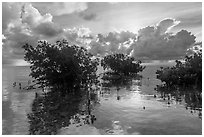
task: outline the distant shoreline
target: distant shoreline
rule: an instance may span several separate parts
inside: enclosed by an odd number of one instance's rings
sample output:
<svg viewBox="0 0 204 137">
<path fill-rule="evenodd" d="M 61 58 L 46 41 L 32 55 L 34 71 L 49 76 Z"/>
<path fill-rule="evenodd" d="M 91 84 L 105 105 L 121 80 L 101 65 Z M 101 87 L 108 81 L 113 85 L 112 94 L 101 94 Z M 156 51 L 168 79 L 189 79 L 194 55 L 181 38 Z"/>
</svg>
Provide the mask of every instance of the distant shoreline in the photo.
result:
<svg viewBox="0 0 204 137">
<path fill-rule="evenodd" d="M 166 62 L 162 61 L 153 61 L 151 62 L 145 62 L 140 64 L 143 66 L 151 66 L 156 65 L 154 66 L 158 65 L 171 66 L 172 66 L 176 64 L 174 61 L 168 62 L 167 60 Z M 6 64 L 2 64 L 2 67 L 28 67 L 32 66 L 28 64 L 29 65 L 18 65 Z"/>
</svg>

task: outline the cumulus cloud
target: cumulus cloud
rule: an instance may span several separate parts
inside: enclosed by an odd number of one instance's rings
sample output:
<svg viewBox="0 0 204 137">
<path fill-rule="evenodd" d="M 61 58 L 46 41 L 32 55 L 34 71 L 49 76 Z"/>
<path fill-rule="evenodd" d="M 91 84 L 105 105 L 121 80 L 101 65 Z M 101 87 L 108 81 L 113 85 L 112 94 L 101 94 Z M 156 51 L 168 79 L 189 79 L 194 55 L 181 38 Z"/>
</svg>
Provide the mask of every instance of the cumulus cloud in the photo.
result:
<svg viewBox="0 0 204 137">
<path fill-rule="evenodd" d="M 33 45 L 36 45 L 39 38 L 40 37 L 31 35 L 29 31 L 27 32 L 20 27 L 15 27 L 17 28 L 12 28 L 11 31 L 12 33 L 7 34 L 6 39 L 5 41 L 4 39 L 3 46 L 3 57 L 8 58 L 6 57 L 15 58 L 22 58 L 23 56 L 23 51 L 22 46 L 26 43 Z"/>
<path fill-rule="evenodd" d="M 82 43 L 81 44 L 85 41 L 89 39 L 92 39 L 93 36 L 91 34 L 91 30 L 89 28 L 81 27 L 79 28 L 65 29 L 64 33 L 63 34 L 63 35 L 66 39 L 74 44 L 78 44 Z"/>
<path fill-rule="evenodd" d="M 59 26 L 53 23 L 52 20 L 52 15 L 48 13 L 44 15 L 41 15 L 41 13 L 29 3 L 5 3 L 1 6 L 4 10 L 2 12 L 3 20 L 3 24 L 8 24 L 3 26 L 4 30 L 3 33 L 9 33 L 9 32 L 11 28 L 20 27 L 24 26 L 24 28 L 29 29 L 30 29 L 31 32 L 35 32 L 39 34 L 40 35 L 52 35 L 50 36 L 58 35 L 53 33 L 61 33 L 63 29 Z M 7 32 L 4 31 L 7 29 Z"/>
<path fill-rule="evenodd" d="M 107 44 L 98 42 L 99 41 L 92 40 L 90 43 L 91 48 L 90 48 L 89 52 L 96 56 L 99 55 L 99 56 L 103 56 L 107 54 L 108 52 L 108 45 Z"/>
<path fill-rule="evenodd" d="M 4 24 L 3 27 L 3 40 L 2 38 L 3 46 L 2 44 L 3 59 L 5 64 L 6 60 L 13 59 L 23 59 L 24 51 L 21 47 L 26 43 L 27 43 L 34 46 L 37 45 L 37 41 L 40 40 L 46 40 L 49 42 L 56 42 L 57 40 L 66 39 L 72 44 L 82 45 L 80 46 L 88 47 L 89 40 L 92 36 L 90 35 L 91 31 L 87 28 L 83 28 L 65 29 L 61 27 L 52 21 L 53 20 L 53 16 L 49 13 L 41 14 L 38 9 L 37 9 L 30 3 L 5 3 L 2 5 L 3 11 L 3 19 L 2 23 Z"/>
<path fill-rule="evenodd" d="M 161 21 L 157 24 L 157 30 L 161 33 L 163 34 L 170 31 L 171 29 L 172 28 L 180 23 L 181 22 L 171 18 L 166 18 L 168 19 L 165 19 Z"/>
<path fill-rule="evenodd" d="M 120 32 L 111 32 L 106 35 L 98 34 L 96 39 L 93 39 L 91 43 L 90 44 L 90 52 L 95 55 L 98 54 L 103 54 L 101 55 L 116 53 L 127 53 L 129 48 L 129 46 L 128 46 L 135 37 L 136 39 L 136 34 L 133 33 L 128 31 L 122 31 Z"/>
<path fill-rule="evenodd" d="M 38 40 L 53 37 L 63 32 L 63 29 L 59 26 L 53 23 L 52 20 L 52 15 L 50 14 L 41 15 L 40 12 L 29 3 L 3 3 L 2 8 L 3 9 L 2 13 L 3 19 L 2 23 L 4 24 L 3 28 L 3 34 L 4 38 L 2 42 L 3 42 L 3 58 L 22 58 L 23 54 L 23 51 L 22 46 L 26 43 L 28 43 L 32 45 L 36 45 Z"/>
<path fill-rule="evenodd" d="M 60 26 L 53 23 L 52 20 L 53 19 L 52 15 L 48 13 L 44 15 L 40 15 L 42 14 L 35 8 L 30 4 L 25 4 L 24 13 L 22 15 L 22 22 L 27 24 L 32 30 L 34 32 L 38 34 L 50 37 L 53 36 L 58 35 L 58 34 L 63 32 L 63 30 Z"/>
<path fill-rule="evenodd" d="M 107 34 L 100 34 L 93 36 L 90 29 L 82 27 L 80 28 L 72 28 L 74 29 L 63 28 L 53 22 L 53 16 L 49 13 L 41 14 L 39 10 L 34 7 L 29 3 L 2 3 L 2 14 L 3 50 L 2 48 L 3 56 L 3 60 L 10 58 L 23 58 L 23 49 L 21 48 L 26 42 L 32 45 L 36 45 L 38 40 L 46 40 L 49 42 L 56 42 L 57 40 L 66 39 L 72 44 L 80 45 L 88 49 L 92 54 L 97 55 L 102 55 L 117 53 L 124 53 L 134 57 L 137 59 L 149 59 L 147 60 L 156 59 L 162 60 L 165 59 L 177 59 L 185 55 L 188 49 L 192 48 L 193 44 L 195 47 L 195 36 L 186 30 L 182 30 L 176 33 L 177 34 L 170 33 L 171 28 L 179 24 L 180 22 L 174 19 L 169 18 L 161 21 L 154 26 L 150 26 L 143 28 L 138 31 L 138 34 L 127 31 L 115 32 L 111 32 Z M 61 15 L 73 12 L 79 12 L 86 9 L 87 7 L 81 3 L 82 7 L 80 5 L 78 10 L 74 5 L 72 10 L 64 12 L 63 8 L 67 6 L 62 4 L 62 10 L 55 11 L 57 12 L 51 11 L 56 15 Z M 94 19 L 95 14 L 90 14 L 83 12 L 83 16 L 85 20 L 90 20 Z M 59 3 L 54 3 L 55 6 L 60 6 Z"/>
<path fill-rule="evenodd" d="M 23 23 L 27 23 L 29 26 L 34 27 L 38 26 L 39 24 L 48 22 L 52 22 L 52 15 L 48 13 L 49 14 L 41 15 L 39 11 L 30 4 L 26 4 L 21 8 L 23 8 L 22 11 L 23 9 L 22 17 L 22 21 Z"/>
<path fill-rule="evenodd" d="M 53 43 L 59 40 L 65 39 L 69 41 L 68 42 L 72 45 L 76 45 L 87 48 L 88 50 L 90 47 L 90 45 L 89 44 L 94 37 L 92 34 L 91 30 L 89 28 L 83 27 L 76 27 L 78 28 L 74 27 L 76 28 L 69 28 L 63 29 L 63 32 L 53 37 L 49 38 L 45 38 L 48 42 Z"/>
<path fill-rule="evenodd" d="M 190 48 L 195 42 L 195 36 L 193 35 L 189 32 L 185 30 L 180 31 L 175 34 L 167 33 L 168 29 L 175 25 L 177 21 L 176 21 L 172 19 L 166 19 L 162 21 L 155 27 L 153 26 L 149 26 L 138 31 L 138 39 L 131 46 L 132 50 L 133 48 L 132 56 L 138 59 L 156 59 L 160 60 L 167 59 L 175 59 L 180 58 L 184 56 L 188 48 Z"/>
<path fill-rule="evenodd" d="M 194 55 L 192 54 L 197 53 L 201 51 L 202 51 L 202 42 L 195 42 L 197 43 L 193 43 L 195 44 L 191 46 L 193 47 L 191 47 L 187 50 L 186 55 Z"/>
<path fill-rule="evenodd" d="M 154 26 L 148 26 L 139 30 L 137 35 L 131 32 L 126 31 L 128 32 L 123 31 L 119 32 L 111 32 L 106 35 L 98 35 L 96 40 L 93 40 L 90 44 L 91 49 L 89 50 L 95 55 L 100 54 L 102 55 L 116 53 L 124 53 L 134 57 L 137 59 L 144 60 L 162 60 L 177 59 L 181 58 L 186 55 L 187 50 L 193 46 L 195 42 L 195 36 L 193 35 L 189 32 L 185 30 L 180 31 L 175 34 L 169 32 L 172 28 L 180 23 L 181 22 L 171 18 L 168 18 L 161 21 Z"/>
</svg>

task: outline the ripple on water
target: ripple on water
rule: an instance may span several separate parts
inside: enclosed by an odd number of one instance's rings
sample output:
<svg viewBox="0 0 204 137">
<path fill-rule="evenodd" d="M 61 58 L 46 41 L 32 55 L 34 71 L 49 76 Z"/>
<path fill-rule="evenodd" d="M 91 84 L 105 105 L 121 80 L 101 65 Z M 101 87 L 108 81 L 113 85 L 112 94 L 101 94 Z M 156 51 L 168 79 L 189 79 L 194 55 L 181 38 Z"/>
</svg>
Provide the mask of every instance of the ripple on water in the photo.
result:
<svg viewBox="0 0 204 137">
<path fill-rule="evenodd" d="M 154 97 L 154 94 L 144 94 L 143 91 L 137 92 L 132 91 L 128 91 L 124 89 L 120 89 L 118 92 L 115 90 L 111 90 L 110 95 L 105 96 L 100 96 L 100 106 L 95 108 L 94 113 L 97 119 L 93 126 L 99 129 L 107 129 L 108 134 L 116 134 L 114 133 L 122 134 L 121 130 L 114 131 L 113 124 L 107 121 L 120 121 L 123 128 L 126 125 L 132 128 L 128 128 L 124 134 L 150 134 L 148 135 L 157 134 L 173 134 L 202 134 L 202 122 L 197 116 L 192 114 L 185 109 L 184 104 L 176 102 L 175 100 L 162 100 Z M 120 101 L 116 98 L 118 95 L 121 96 Z M 154 122 L 156 125 L 155 127 Z"/>
<path fill-rule="evenodd" d="M 9 93 L 7 88 L 3 88 L 3 95 L 2 93 L 3 97 L 2 95 L 2 101 L 7 101 L 8 99 Z"/>
</svg>

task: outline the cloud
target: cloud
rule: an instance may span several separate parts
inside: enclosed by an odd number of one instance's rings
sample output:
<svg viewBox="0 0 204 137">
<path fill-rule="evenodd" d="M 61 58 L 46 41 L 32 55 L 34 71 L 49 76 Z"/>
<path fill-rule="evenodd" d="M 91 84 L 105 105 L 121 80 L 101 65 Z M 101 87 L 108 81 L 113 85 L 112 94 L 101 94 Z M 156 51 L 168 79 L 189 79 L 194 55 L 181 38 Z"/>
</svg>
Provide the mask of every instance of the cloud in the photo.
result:
<svg viewBox="0 0 204 137">
<path fill-rule="evenodd" d="M 188 48 L 189 48 L 195 43 L 195 39 L 196 37 L 189 32 L 185 30 L 180 31 L 175 34 L 167 33 L 168 31 L 167 30 L 176 24 L 178 24 L 177 21 L 170 19 L 166 19 L 162 21 L 155 27 L 153 26 L 149 26 L 138 31 L 138 39 L 131 46 L 132 50 L 133 48 L 132 56 L 136 58 L 137 59 L 149 59 L 147 60 L 156 59 L 160 60 L 169 59 L 175 59 L 180 58 L 184 56 Z"/>
<path fill-rule="evenodd" d="M 91 38 L 92 38 L 91 33 L 91 31 L 87 28 L 78 28 L 68 29 L 60 27 L 60 26 L 52 21 L 53 17 L 50 13 L 41 14 L 38 9 L 37 9 L 31 5 L 33 4 L 27 3 L 4 3 L 3 6 L 3 21 L 4 27 L 3 25 L 4 30 L 2 36 L 3 34 L 3 41 L 2 39 L 3 45 L 2 44 L 3 59 L 5 63 L 6 61 L 4 60 L 15 59 L 22 59 L 24 54 L 24 49 L 23 51 L 22 46 L 26 43 L 27 43 L 34 46 L 37 45 L 37 41 L 40 40 L 46 40 L 49 42 L 56 42 L 56 40 L 67 39 L 71 44 L 75 44 L 83 46 L 87 48 Z"/>
<path fill-rule="evenodd" d="M 175 28 L 174 26 L 174 30 L 173 28 L 174 32 L 185 28 L 188 28 L 188 30 L 195 34 L 196 38 L 196 41 L 202 41 L 202 24 L 201 26 L 202 22 L 202 11 L 201 8 L 199 12 L 195 12 L 192 14 L 190 14 L 186 13 L 185 15 L 177 17 L 177 19 L 181 21 L 181 23 L 179 23 Z"/>
<path fill-rule="evenodd" d="M 109 2 L 109 4 L 118 4 L 118 2 Z"/>
<path fill-rule="evenodd" d="M 22 46 L 26 43 L 28 43 L 32 45 L 36 45 L 38 40 L 44 39 L 48 38 L 48 39 L 58 35 L 63 32 L 62 28 L 56 24 L 55 25 L 52 21 L 52 15 L 50 14 L 41 15 L 41 13 L 29 3 L 4 3 L 2 6 L 3 11 L 2 12 L 3 19 L 2 23 L 8 25 L 4 25 L 3 28 L 4 29 L 3 34 L 4 38 L 2 42 L 3 42 L 3 48 L 2 50 L 3 54 L 3 58 L 22 58 L 24 53 Z"/>
<path fill-rule="evenodd" d="M 202 12 L 195 12 L 197 13 L 182 15 L 184 16 L 176 17 L 182 22 L 176 27 L 200 27 L 202 23 Z"/>
<path fill-rule="evenodd" d="M 91 48 L 90 48 L 89 52 L 96 56 L 97 55 L 103 56 L 107 54 L 108 52 L 108 45 L 100 43 L 100 42 L 94 40 L 93 39 L 90 43 Z"/>
<path fill-rule="evenodd" d="M 29 29 L 31 33 L 37 33 L 36 35 L 54 36 L 63 31 L 63 29 L 58 25 L 53 23 L 52 19 L 53 19 L 52 15 L 48 13 L 47 13 L 43 15 L 35 8 L 29 3 L 4 3 L 2 6 L 3 11 L 2 12 L 3 20 L 3 24 L 8 24 L 3 26 L 4 30 L 3 33 L 11 33 L 10 30 L 10 29 L 15 28 L 20 28 L 25 29 L 23 30 Z"/>
<path fill-rule="evenodd" d="M 45 15 L 41 15 L 41 13 L 35 8 L 30 4 L 25 4 L 24 12 L 22 16 L 22 22 L 27 24 L 34 33 L 35 31 L 35 33 L 49 37 L 55 36 L 63 32 L 63 30 L 60 26 L 53 23 L 52 20 L 53 18 L 51 14 L 47 13 Z"/>
<path fill-rule="evenodd" d="M 191 46 L 193 47 L 191 47 L 187 50 L 186 55 L 193 55 L 195 53 L 200 53 L 198 52 L 202 51 L 202 42 L 195 42 L 197 43 L 193 43 L 195 44 Z"/>
<path fill-rule="evenodd" d="M 43 35 L 47 37 L 51 37 L 56 36 L 63 32 L 63 29 L 57 25 L 51 22 L 49 23 L 42 23 L 33 29 L 33 33 L 34 31 L 35 33 Z"/>
<path fill-rule="evenodd" d="M 81 2 L 55 2 L 45 3 L 39 2 L 41 3 L 32 3 L 33 5 L 38 7 L 41 10 L 47 13 L 50 13 L 55 16 L 59 16 L 67 14 L 70 14 L 76 12 L 80 12 L 86 10 L 88 7 L 87 3 Z"/>
<path fill-rule="evenodd" d="M 48 12 L 43 14 L 30 3 L 2 3 L 2 18 L 3 46 L 2 44 L 3 59 L 16 58 L 23 58 L 24 53 L 22 47 L 26 42 L 32 45 L 36 45 L 38 40 L 46 40 L 51 43 L 56 42 L 56 40 L 66 39 L 72 44 L 79 45 L 88 49 L 92 54 L 97 55 L 103 55 L 117 53 L 125 53 L 142 60 L 145 59 L 151 60 L 152 59 L 176 59 L 180 58 L 185 55 L 186 51 L 190 48 L 195 44 L 195 36 L 186 30 L 182 30 L 176 33 L 177 34 L 170 33 L 171 29 L 179 24 L 180 22 L 174 19 L 170 18 L 164 19 L 154 26 L 148 26 L 139 30 L 137 34 L 129 31 L 111 32 L 107 34 L 99 34 L 93 37 L 91 30 L 83 27 L 70 29 L 61 27 L 57 24 L 53 22 L 53 18 L 52 14 Z M 57 6 L 56 11 L 50 11 L 57 15 L 61 15 L 86 10 L 86 3 L 84 3 L 76 9 L 76 7 L 65 12 L 64 7 L 70 6 L 70 3 L 66 3 L 69 5 L 62 5 L 62 11 L 58 10 L 60 3 L 54 3 L 54 6 Z M 94 13 L 88 13 L 86 11 L 77 14 L 86 20 L 92 20 L 97 18 L 97 15 Z M 53 3 L 51 3 L 52 7 L 47 6 L 53 9 Z"/>
<path fill-rule="evenodd" d="M 175 34 L 169 32 L 172 28 L 180 23 L 181 22 L 171 18 L 168 18 L 161 21 L 154 26 L 148 26 L 139 30 L 137 35 L 134 33 L 126 31 L 116 32 L 111 32 L 106 35 L 101 35 L 103 34 L 98 35 L 96 39 L 93 39 L 91 43 L 90 44 L 90 52 L 95 55 L 101 54 L 102 55 L 117 53 L 124 53 L 134 57 L 137 59 L 144 60 L 160 60 L 179 59 L 186 55 L 187 50 L 192 47 L 195 43 L 195 36 L 189 32 L 185 30 L 181 30 Z"/>
<path fill-rule="evenodd" d="M 7 34 L 6 39 L 5 41 L 4 39 L 3 46 L 3 57 L 18 58 L 22 58 L 24 53 L 22 47 L 25 43 L 31 44 L 32 45 L 36 45 L 39 38 L 38 36 L 34 36 L 29 33 L 30 32 L 23 31 L 23 28 L 19 27 L 15 27 L 17 28 L 12 28 L 11 31 L 13 33 Z"/>
<path fill-rule="evenodd" d="M 93 39 L 91 43 L 90 44 L 90 48 L 91 46 L 90 52 L 95 55 L 98 54 L 102 54 L 102 55 L 115 53 L 119 52 L 121 53 L 125 53 L 129 52 L 128 49 L 130 47 L 126 45 L 130 44 L 132 39 L 136 38 L 136 34 L 133 33 L 128 31 L 122 31 L 120 32 L 111 32 L 106 35 L 98 34 L 96 39 Z"/>
<path fill-rule="evenodd" d="M 172 27 L 173 28 L 175 26 L 176 26 L 181 22 L 171 18 L 166 18 L 168 19 L 165 19 L 161 21 L 157 24 L 157 30 L 161 32 L 160 33 L 164 34 L 165 33 L 170 31 Z"/>
<path fill-rule="evenodd" d="M 95 13 L 83 13 L 83 12 L 78 15 L 83 18 L 83 19 L 88 21 L 95 20 L 96 20 L 97 16 Z"/>
<path fill-rule="evenodd" d="M 22 16 L 22 21 L 23 23 L 27 23 L 28 25 L 32 27 L 36 27 L 38 25 L 42 23 L 52 22 L 52 15 L 48 13 L 44 15 L 40 15 L 42 14 L 35 8 L 30 4 L 25 4 L 24 7 L 24 12 Z"/>
<path fill-rule="evenodd" d="M 2 5 L 2 32 L 5 33 L 5 32 L 8 28 L 10 24 L 11 26 L 11 22 L 15 23 L 14 22 L 14 21 L 19 20 L 20 14 L 21 5 L 18 3 L 9 3 L 3 2 Z"/>
<path fill-rule="evenodd" d="M 55 36 L 50 38 L 46 38 L 47 41 L 51 43 L 53 43 L 59 40 L 65 39 L 69 41 L 70 44 L 75 45 L 81 46 L 87 48 L 87 49 L 90 48 L 89 44 L 93 38 L 92 33 L 90 29 L 85 27 L 80 27 L 76 28 L 77 27 L 69 29 L 68 28 L 64 29 L 63 28 L 63 32 Z"/>
<path fill-rule="evenodd" d="M 54 3 L 53 6 L 49 7 L 52 14 L 58 16 L 66 14 L 69 14 L 75 12 L 79 12 L 83 11 L 87 9 L 87 4 L 82 2 L 67 2 L 63 3 Z"/>
</svg>

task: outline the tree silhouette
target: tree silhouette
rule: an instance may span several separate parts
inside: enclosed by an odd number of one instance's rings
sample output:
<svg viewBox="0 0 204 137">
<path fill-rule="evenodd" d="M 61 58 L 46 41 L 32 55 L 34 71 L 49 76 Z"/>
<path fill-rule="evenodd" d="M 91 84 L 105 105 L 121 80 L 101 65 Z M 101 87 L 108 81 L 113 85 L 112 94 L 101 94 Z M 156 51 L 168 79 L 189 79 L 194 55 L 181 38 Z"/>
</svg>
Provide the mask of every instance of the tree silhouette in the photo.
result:
<svg viewBox="0 0 204 137">
<path fill-rule="evenodd" d="M 30 69 L 31 67 L 31 72 L 30 76 L 31 76 L 37 80 L 37 83 L 44 87 L 48 86 L 59 89 L 64 89 L 60 90 L 64 94 L 77 91 L 77 89 L 82 88 L 85 86 L 90 85 L 97 83 L 97 77 L 96 73 L 97 69 L 98 61 L 97 59 L 93 59 L 93 57 L 85 48 L 74 45 L 70 45 L 67 40 L 62 40 L 50 45 L 47 41 L 39 41 L 37 46 L 35 48 L 29 44 L 25 44 L 23 47 L 25 50 L 25 54 L 24 59 L 31 64 Z"/>
<path fill-rule="evenodd" d="M 170 68 L 170 67 L 165 68 L 161 67 L 161 69 L 156 71 L 157 77 L 157 79 L 160 79 L 163 83 L 164 81 L 167 86 L 175 86 L 175 85 L 179 86 L 183 86 L 183 87 L 187 86 L 191 86 L 193 85 L 197 87 L 201 87 L 202 85 L 202 52 L 197 52 L 199 53 L 194 53 L 194 55 L 185 57 L 185 62 L 183 63 L 180 61 L 176 60 L 176 65 Z"/>
<path fill-rule="evenodd" d="M 142 70 L 146 67 L 141 66 L 141 61 L 134 61 L 134 58 L 123 54 L 118 53 L 116 54 L 108 55 L 104 57 L 101 61 L 101 66 L 105 69 L 109 69 L 109 68 L 115 72 L 119 74 L 123 74 L 127 76 L 133 74 L 135 74 L 141 71 L 144 71 Z"/>
</svg>

